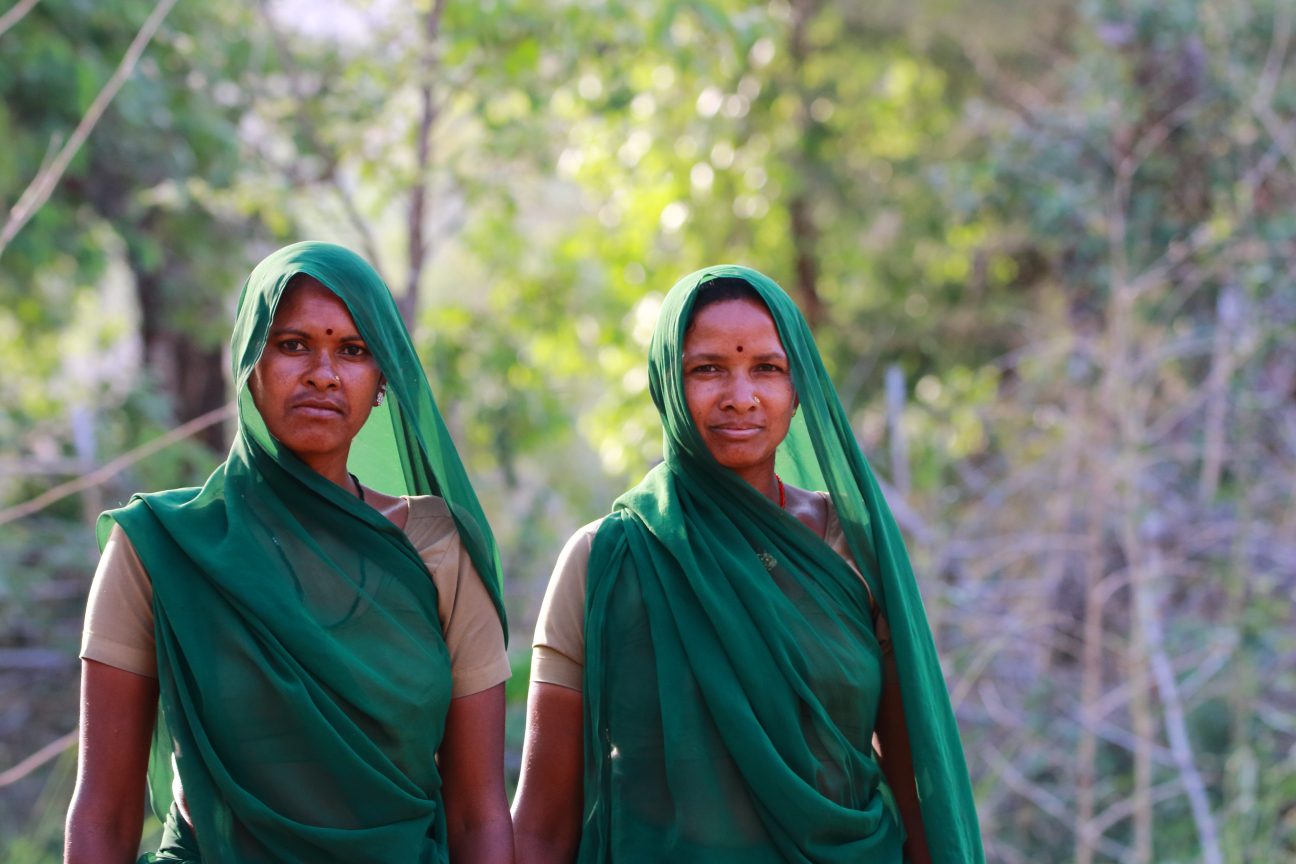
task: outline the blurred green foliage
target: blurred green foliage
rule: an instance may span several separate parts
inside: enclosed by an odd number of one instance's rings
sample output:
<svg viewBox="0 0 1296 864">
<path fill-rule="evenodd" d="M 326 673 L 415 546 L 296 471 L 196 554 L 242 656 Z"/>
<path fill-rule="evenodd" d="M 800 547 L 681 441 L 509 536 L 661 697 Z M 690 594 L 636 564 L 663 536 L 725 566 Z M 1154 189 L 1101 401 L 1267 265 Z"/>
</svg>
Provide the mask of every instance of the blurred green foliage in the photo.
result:
<svg viewBox="0 0 1296 864">
<path fill-rule="evenodd" d="M 557 548 L 660 455 L 659 425 L 647 394 L 645 349 L 661 296 L 684 273 L 719 260 L 747 263 L 775 276 L 805 308 L 865 451 L 888 482 L 916 561 L 963 728 L 991 861 L 1276 861 L 1296 856 L 1296 521 L 1296 294 L 1289 264 L 1296 235 L 1296 90 L 1291 73 L 1292 6 L 1283 0 L 1089 0 L 1085 2 L 738 0 L 447 3 L 306 5 L 238 2 L 178 5 L 47 203 L 0 257 L 0 509 L 26 500 L 225 402 L 222 349 L 239 284 L 253 261 L 282 241 L 311 237 L 346 242 L 371 258 L 401 298 L 415 281 L 411 323 L 431 380 L 502 544 L 513 633 L 508 772 L 516 776 L 530 632 Z M 198 482 L 219 462 L 224 429 L 140 460 L 92 491 L 0 527 L 0 648 L 22 661 L 0 670 L 0 769 L 74 726 L 78 622 L 93 565 L 92 516 L 132 492 Z M 14 201 L 89 106 L 153 4 L 46 0 L 0 37 L 0 199 Z M 0 793 L 0 858 L 56 861 L 73 760 L 68 753 Z M 885 371 L 903 386 L 888 403 Z"/>
</svg>

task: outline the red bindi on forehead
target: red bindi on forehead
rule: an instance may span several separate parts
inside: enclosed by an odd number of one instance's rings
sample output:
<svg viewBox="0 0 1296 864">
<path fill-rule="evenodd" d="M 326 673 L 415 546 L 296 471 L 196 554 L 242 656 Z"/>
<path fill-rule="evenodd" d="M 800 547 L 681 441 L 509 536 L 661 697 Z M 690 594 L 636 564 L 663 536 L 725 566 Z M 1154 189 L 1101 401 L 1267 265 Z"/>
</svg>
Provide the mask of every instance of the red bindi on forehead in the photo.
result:
<svg viewBox="0 0 1296 864">
<path fill-rule="evenodd" d="M 743 346 L 739 344 L 736 348 L 737 352 L 741 353 L 742 351 L 743 353 Z"/>
<path fill-rule="evenodd" d="M 333 335 L 333 331 L 331 328 L 327 328 L 329 329 L 326 329 L 326 335 L 330 335 L 329 336 Z"/>
</svg>

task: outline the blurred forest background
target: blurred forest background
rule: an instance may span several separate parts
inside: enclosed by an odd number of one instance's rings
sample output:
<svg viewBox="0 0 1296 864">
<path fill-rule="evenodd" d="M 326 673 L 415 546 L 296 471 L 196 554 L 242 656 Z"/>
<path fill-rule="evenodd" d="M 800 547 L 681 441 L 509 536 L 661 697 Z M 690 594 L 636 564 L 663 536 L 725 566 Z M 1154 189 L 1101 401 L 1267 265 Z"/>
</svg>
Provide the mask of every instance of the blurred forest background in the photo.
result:
<svg viewBox="0 0 1296 864">
<path fill-rule="evenodd" d="M 991 862 L 1280 862 L 1296 854 L 1296 0 L 474 0 L 470 2 L 23 0 L 0 4 L 0 710 L 0 861 L 56 862 L 73 778 L 80 620 L 95 559 L 94 516 L 136 491 L 199 483 L 221 459 L 231 430 L 224 351 L 240 281 L 265 252 L 297 238 L 335 239 L 365 253 L 399 296 L 439 399 L 502 544 L 513 627 L 509 770 L 515 772 L 530 630 L 556 550 L 660 454 L 659 426 L 646 391 L 645 347 L 662 293 L 682 274 L 710 262 L 745 262 L 778 278 L 807 312 L 853 422 L 908 535 L 963 732 Z"/>
</svg>

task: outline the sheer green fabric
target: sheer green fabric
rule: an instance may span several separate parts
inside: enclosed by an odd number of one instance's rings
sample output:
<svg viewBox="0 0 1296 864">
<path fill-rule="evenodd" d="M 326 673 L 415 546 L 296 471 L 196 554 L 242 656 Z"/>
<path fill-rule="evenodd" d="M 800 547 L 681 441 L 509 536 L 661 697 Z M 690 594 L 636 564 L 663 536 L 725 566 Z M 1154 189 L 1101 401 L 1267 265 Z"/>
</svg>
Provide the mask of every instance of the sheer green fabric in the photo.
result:
<svg viewBox="0 0 1296 864">
<path fill-rule="evenodd" d="M 693 303 L 711 280 L 734 277 L 749 282 L 769 307 L 788 356 L 801 410 L 779 453 L 780 472 L 795 483 L 829 491 L 857 564 L 890 626 L 927 840 L 936 863 L 983 861 L 972 795 L 957 729 L 916 583 L 896 524 L 858 447 L 803 317 L 787 295 L 770 279 L 745 267 L 725 266 L 701 270 L 680 281 L 666 297 L 649 350 L 650 387 L 665 429 L 665 461 L 619 499 L 595 536 L 590 558 L 586 600 L 585 733 L 585 819 L 579 861 L 602 862 L 900 862 L 905 833 L 871 747 L 884 668 L 867 593 L 857 574 L 822 539 L 711 457 L 690 417 L 683 390 L 682 348 Z"/>
<path fill-rule="evenodd" d="M 263 349 L 278 301 L 292 276 L 306 273 L 341 297 L 387 380 L 387 402 L 374 411 L 351 450 L 351 468 L 367 483 L 390 494 L 436 494 L 447 500 L 464 545 L 503 616 L 498 556 L 493 537 L 440 416 L 397 307 L 377 273 L 360 257 L 340 246 L 301 242 L 273 253 L 254 270 L 242 290 L 231 348 L 239 412 L 238 433 L 226 460 L 201 487 L 134 496 L 126 506 L 100 517 L 100 544 L 114 521 L 125 530 L 152 580 L 161 706 L 149 776 L 156 811 L 168 810 L 173 756 L 192 819 L 192 831 L 171 811 L 161 860 L 217 862 L 442 862 L 447 860 L 440 782 L 434 757 L 442 737 L 451 691 L 449 658 L 441 630 L 435 585 L 405 534 L 367 504 L 308 468 L 270 435 L 250 396 L 247 380 Z"/>
</svg>

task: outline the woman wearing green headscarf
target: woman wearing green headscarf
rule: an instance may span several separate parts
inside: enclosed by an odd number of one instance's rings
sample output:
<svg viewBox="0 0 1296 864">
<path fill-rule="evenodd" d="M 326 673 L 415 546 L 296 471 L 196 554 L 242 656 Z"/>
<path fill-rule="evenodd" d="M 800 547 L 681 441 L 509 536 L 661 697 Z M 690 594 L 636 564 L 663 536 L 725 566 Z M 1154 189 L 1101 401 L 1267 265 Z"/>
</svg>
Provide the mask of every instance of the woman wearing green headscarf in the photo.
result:
<svg viewBox="0 0 1296 864">
<path fill-rule="evenodd" d="M 648 381 L 665 429 L 665 460 L 615 503 L 612 514 L 576 533 L 559 559 L 537 625 L 522 775 L 513 808 L 520 862 L 694 862 L 698 864 L 980 862 L 983 856 L 961 744 L 918 591 L 897 527 L 862 456 L 802 315 L 775 282 L 747 268 L 722 265 L 681 279 L 665 299 L 650 348 Z"/>
<path fill-rule="evenodd" d="M 508 676 L 498 560 L 494 540 L 439 413 L 397 308 L 376 271 L 352 252 L 328 243 L 297 243 L 267 257 L 242 288 L 231 348 L 240 422 L 228 457 L 203 486 L 137 496 L 100 519 L 101 560 L 91 592 L 83 648 L 81 747 L 77 786 L 68 818 L 66 861 L 123 863 L 134 860 L 140 838 L 146 770 L 155 809 L 165 821 L 161 849 L 141 860 L 199 862 L 512 862 L 512 838 L 503 783 L 503 680 Z"/>
</svg>

